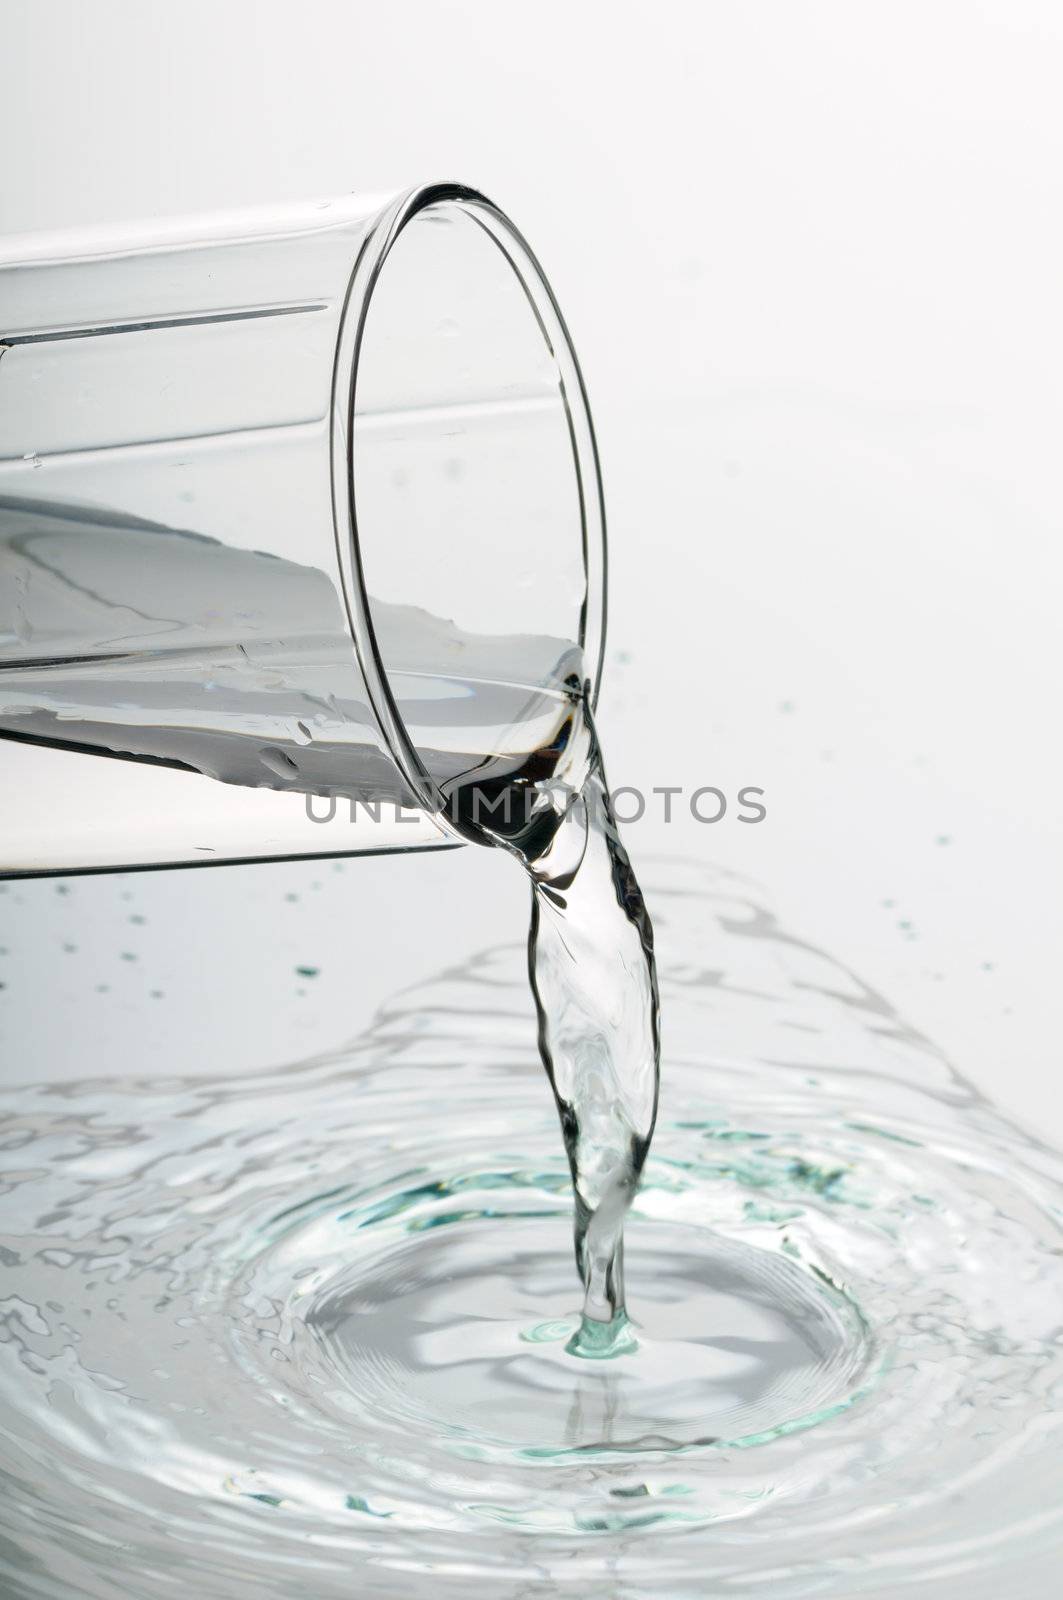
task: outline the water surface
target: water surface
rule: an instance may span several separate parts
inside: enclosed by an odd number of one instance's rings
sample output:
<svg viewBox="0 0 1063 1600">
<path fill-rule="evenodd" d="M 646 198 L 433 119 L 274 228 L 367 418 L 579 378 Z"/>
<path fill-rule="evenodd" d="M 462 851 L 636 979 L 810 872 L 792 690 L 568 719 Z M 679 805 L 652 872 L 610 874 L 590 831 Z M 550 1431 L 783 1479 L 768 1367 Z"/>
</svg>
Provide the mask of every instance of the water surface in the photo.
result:
<svg viewBox="0 0 1063 1600">
<path fill-rule="evenodd" d="M 194 1587 L 212 1598 L 382 1596 L 744 1596 L 1050 1600 L 1063 1550 L 1063 1275 L 1060 1271 L 1063 1160 L 999 1116 L 872 988 L 782 927 L 741 882 L 705 869 L 666 862 L 645 873 L 656 929 L 664 1016 L 664 1085 L 656 1133 L 627 1222 L 628 1309 L 639 1348 L 608 1362 L 586 1361 L 566 1350 L 582 1310 L 567 1240 L 572 1224 L 570 1174 L 536 1056 L 523 945 L 491 951 L 392 998 L 363 1036 L 329 1054 L 252 1078 L 100 1079 L 7 1091 L 2 1100 L 0 1339 L 2 1590 L 15 1599 L 161 1600 Z"/>
</svg>

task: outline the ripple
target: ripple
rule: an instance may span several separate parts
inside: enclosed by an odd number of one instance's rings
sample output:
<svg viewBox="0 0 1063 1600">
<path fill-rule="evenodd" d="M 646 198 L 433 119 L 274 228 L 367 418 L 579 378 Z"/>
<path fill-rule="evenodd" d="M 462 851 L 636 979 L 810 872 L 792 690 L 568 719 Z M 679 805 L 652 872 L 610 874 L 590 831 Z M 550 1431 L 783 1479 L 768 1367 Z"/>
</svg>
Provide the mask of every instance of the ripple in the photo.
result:
<svg viewBox="0 0 1063 1600">
<path fill-rule="evenodd" d="M 565 1348 L 579 1324 L 567 1168 L 536 1056 L 521 948 L 491 952 L 389 1001 L 366 1036 L 332 1055 L 250 1080 L 94 1081 L 8 1093 L 0 1139 L 0 1392 L 4 1593 L 16 1597 L 170 1597 L 191 1582 L 215 1600 L 288 1595 L 298 1582 L 315 1596 L 646 1595 L 896 1596 L 1049 1599 L 1063 1545 L 1063 1276 L 1060 1272 L 1063 1161 L 994 1112 L 884 1000 L 839 964 L 784 931 L 735 879 L 662 863 L 647 889 L 658 929 L 665 1025 L 664 1091 L 657 1137 L 626 1232 L 632 1347 L 592 1363 Z"/>
</svg>

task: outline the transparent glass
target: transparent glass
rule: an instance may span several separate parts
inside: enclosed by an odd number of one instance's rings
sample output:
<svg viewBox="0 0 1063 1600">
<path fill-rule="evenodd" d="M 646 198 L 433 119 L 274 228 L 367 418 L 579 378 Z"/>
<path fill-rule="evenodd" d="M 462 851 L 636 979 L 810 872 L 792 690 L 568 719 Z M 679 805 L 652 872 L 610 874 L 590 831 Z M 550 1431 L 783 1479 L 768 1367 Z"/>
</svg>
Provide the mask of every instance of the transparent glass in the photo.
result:
<svg viewBox="0 0 1063 1600">
<path fill-rule="evenodd" d="M 405 193 L 98 234 L 13 239 L 0 243 L 0 874 L 63 872 L 420 848 L 460 842 L 445 823 L 448 795 L 474 773 L 512 769 L 549 744 L 575 692 L 595 695 L 604 631 L 604 519 L 594 434 L 578 364 L 553 295 L 526 243 L 500 211 L 476 191 L 447 183 Z"/>
</svg>

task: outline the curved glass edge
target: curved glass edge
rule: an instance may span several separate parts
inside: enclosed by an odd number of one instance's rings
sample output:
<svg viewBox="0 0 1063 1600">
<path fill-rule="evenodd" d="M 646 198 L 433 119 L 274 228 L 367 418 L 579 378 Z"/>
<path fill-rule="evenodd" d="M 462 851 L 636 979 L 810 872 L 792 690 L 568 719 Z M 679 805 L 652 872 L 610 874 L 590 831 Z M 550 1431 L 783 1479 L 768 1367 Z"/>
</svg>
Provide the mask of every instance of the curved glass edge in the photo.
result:
<svg viewBox="0 0 1063 1600">
<path fill-rule="evenodd" d="M 444 825 L 445 799 L 409 737 L 390 687 L 372 621 L 358 537 L 353 462 L 353 436 L 359 358 L 372 294 L 392 248 L 407 223 L 429 206 L 452 202 L 487 232 L 504 255 L 520 283 L 558 367 L 560 390 L 568 421 L 579 500 L 585 581 L 579 640 L 587 664 L 590 704 L 595 708 L 601 683 L 606 629 L 607 550 L 604 496 L 598 451 L 586 388 L 572 341 L 552 289 L 530 246 L 505 214 L 481 192 L 464 185 L 446 182 L 419 186 L 404 193 L 383 210 L 366 235 L 353 270 L 341 316 L 333 378 L 330 459 L 334 526 L 344 602 L 356 654 L 373 710 L 392 758 L 419 804 Z"/>
</svg>

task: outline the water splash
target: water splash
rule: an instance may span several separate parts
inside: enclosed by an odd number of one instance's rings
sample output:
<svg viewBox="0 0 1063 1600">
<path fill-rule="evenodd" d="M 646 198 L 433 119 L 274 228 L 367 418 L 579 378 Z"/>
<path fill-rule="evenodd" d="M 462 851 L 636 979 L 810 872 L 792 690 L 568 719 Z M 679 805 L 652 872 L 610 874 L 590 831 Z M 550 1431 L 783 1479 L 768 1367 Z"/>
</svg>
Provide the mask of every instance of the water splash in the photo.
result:
<svg viewBox="0 0 1063 1600">
<path fill-rule="evenodd" d="M 932 1595 L 935 1600 L 1047 1600 L 1056 1593 L 1063 1534 L 1062 1158 L 1003 1119 L 872 987 L 783 929 L 737 880 L 676 863 L 648 873 L 668 1030 L 662 1113 L 626 1229 L 637 1351 L 614 1361 L 577 1360 L 565 1349 L 581 1319 L 559 1243 L 571 1221 L 570 1178 L 533 1054 L 524 952 L 497 949 L 389 1001 L 366 1036 L 327 1056 L 251 1079 L 105 1080 L 10 1090 L 2 1100 L 0 1398 L 3 1408 L 0 1587 L 15 1600 L 160 1600 L 191 1584 L 215 1600 L 279 1600 L 300 1584 L 319 1600 L 347 1600 L 353 1588 L 387 1599 L 608 1594 L 622 1600 L 768 1594 L 775 1600 Z"/>
</svg>

